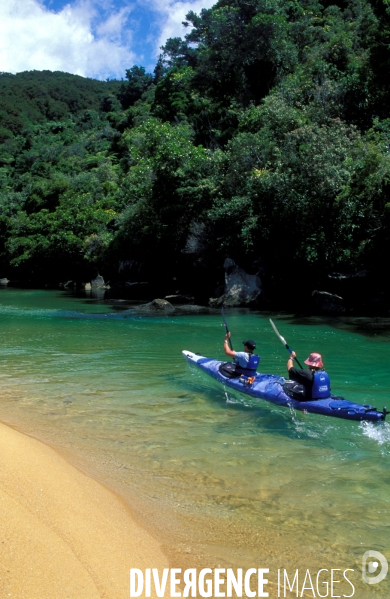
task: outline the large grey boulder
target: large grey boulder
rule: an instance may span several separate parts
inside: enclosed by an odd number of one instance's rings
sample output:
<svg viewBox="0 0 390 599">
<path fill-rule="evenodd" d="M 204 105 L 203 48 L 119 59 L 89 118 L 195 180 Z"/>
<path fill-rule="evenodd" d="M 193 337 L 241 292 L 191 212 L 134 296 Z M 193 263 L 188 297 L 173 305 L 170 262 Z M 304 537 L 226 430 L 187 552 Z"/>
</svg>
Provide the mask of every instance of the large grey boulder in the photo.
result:
<svg viewBox="0 0 390 599">
<path fill-rule="evenodd" d="M 251 275 L 246 272 L 241 268 L 231 259 L 227 258 L 224 263 L 225 275 L 225 288 L 224 293 L 220 298 L 211 298 L 209 304 L 214 307 L 223 305 L 236 307 L 245 306 L 252 304 L 259 299 L 262 291 L 262 287 L 260 278 L 257 274 Z"/>
<path fill-rule="evenodd" d="M 346 310 L 343 298 L 337 295 L 328 292 L 316 290 L 312 292 L 312 297 L 316 305 L 322 312 L 330 314 L 343 314 Z"/>
<path fill-rule="evenodd" d="M 93 289 L 104 288 L 106 287 L 104 279 L 101 275 L 97 275 L 97 277 L 93 280 L 91 282 L 91 288 Z"/>
<path fill-rule="evenodd" d="M 5 286 L 9 284 L 7 283 L 11 282 L 6 278 L 0 278 L 0 285 Z"/>
</svg>

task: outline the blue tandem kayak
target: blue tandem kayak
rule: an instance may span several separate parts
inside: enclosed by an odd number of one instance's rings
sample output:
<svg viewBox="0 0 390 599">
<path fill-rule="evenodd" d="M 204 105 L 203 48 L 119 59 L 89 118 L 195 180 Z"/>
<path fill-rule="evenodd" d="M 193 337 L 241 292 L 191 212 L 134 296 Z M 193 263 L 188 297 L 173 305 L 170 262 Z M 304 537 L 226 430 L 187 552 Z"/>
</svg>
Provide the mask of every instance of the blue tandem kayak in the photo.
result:
<svg viewBox="0 0 390 599">
<path fill-rule="evenodd" d="M 362 405 L 331 394 L 329 398 L 301 401 L 295 399 L 288 394 L 288 383 L 286 379 L 277 375 L 257 373 L 253 381 L 244 376 L 230 378 L 222 368 L 228 363 L 198 355 L 185 349 L 182 353 L 189 363 L 196 366 L 210 376 L 230 388 L 254 398 L 262 399 L 278 405 L 292 407 L 298 410 L 308 412 L 341 418 L 360 421 L 364 420 L 376 422 L 385 420 L 387 412 L 385 407 L 382 412 L 369 405 Z"/>
</svg>

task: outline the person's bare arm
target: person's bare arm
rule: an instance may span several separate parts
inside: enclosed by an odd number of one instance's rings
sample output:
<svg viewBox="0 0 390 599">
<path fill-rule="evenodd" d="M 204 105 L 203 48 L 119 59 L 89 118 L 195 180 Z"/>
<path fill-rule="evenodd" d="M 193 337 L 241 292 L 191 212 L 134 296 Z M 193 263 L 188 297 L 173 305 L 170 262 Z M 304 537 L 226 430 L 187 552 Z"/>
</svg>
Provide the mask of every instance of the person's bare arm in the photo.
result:
<svg viewBox="0 0 390 599">
<path fill-rule="evenodd" d="M 296 354 L 293 350 L 287 362 L 287 371 L 294 367 L 294 359 L 296 356 Z"/>
<path fill-rule="evenodd" d="M 234 358 L 236 357 L 236 353 L 235 351 L 230 349 L 228 341 L 231 335 L 230 331 L 229 333 L 226 334 L 225 337 L 223 345 L 224 351 L 227 356 Z"/>
</svg>

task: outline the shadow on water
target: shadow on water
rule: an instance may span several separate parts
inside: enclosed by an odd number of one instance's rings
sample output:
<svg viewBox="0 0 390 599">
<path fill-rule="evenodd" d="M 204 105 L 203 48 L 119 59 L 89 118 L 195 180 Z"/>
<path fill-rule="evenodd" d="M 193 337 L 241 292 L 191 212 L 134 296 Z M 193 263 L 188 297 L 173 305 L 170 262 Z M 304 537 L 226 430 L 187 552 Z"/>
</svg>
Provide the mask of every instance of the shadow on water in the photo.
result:
<svg viewBox="0 0 390 599">
<path fill-rule="evenodd" d="M 267 312 L 251 312 L 246 309 L 235 309 L 230 312 L 230 316 L 240 316 L 249 314 L 256 316 L 276 319 L 280 324 L 284 323 L 289 326 L 305 326 L 313 328 L 320 326 L 326 326 L 337 330 L 359 334 L 368 338 L 377 337 L 384 341 L 390 341 L 390 318 L 372 317 L 319 316 L 296 315 Z M 139 314 L 133 307 L 142 303 L 137 300 L 106 300 L 99 296 L 88 296 L 75 292 L 62 292 L 58 295 L 67 298 L 71 297 L 90 308 L 95 306 L 99 308 L 105 308 L 105 312 L 85 312 L 81 310 L 67 311 L 58 311 L 52 315 L 66 318 L 83 319 L 101 318 L 120 319 L 125 318 L 140 319 L 173 318 L 183 315 L 177 314 Z M 204 316 L 191 313 L 191 317 Z"/>
<path fill-rule="evenodd" d="M 368 337 L 380 336 L 385 341 L 390 341 L 390 318 L 370 317 L 316 316 L 302 316 L 278 315 L 278 321 L 283 321 L 287 324 L 297 326 L 305 326 L 312 327 L 324 325 L 338 330 L 355 333 Z"/>
</svg>

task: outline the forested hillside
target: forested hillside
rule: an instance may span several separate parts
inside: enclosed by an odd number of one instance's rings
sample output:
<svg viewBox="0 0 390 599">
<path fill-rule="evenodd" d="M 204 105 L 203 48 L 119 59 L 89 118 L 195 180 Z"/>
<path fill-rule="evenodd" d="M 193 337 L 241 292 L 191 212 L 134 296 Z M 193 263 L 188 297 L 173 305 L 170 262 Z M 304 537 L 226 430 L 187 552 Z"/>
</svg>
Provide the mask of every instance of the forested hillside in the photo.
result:
<svg viewBox="0 0 390 599">
<path fill-rule="evenodd" d="M 187 14 L 187 36 L 167 41 L 152 76 L 136 65 L 126 72 L 124 81 L 99 82 L 61 73 L 39 72 L 0 75 L 0 215 L 1 241 L 0 276 L 31 278 L 47 282 L 77 278 L 83 281 L 98 271 L 107 278 L 149 281 L 169 292 L 202 289 L 206 299 L 223 280 L 223 259 L 228 256 L 250 273 L 261 272 L 270 298 L 280 296 L 283 288 L 293 290 L 296 301 L 317 287 L 332 291 L 328 275 L 337 271 L 349 275 L 367 269 L 378 297 L 387 303 L 385 273 L 382 267 L 390 239 L 390 107 L 389 86 L 390 48 L 390 8 L 383 0 L 324 2 L 273 0 L 219 0 L 212 9 Z"/>
</svg>

